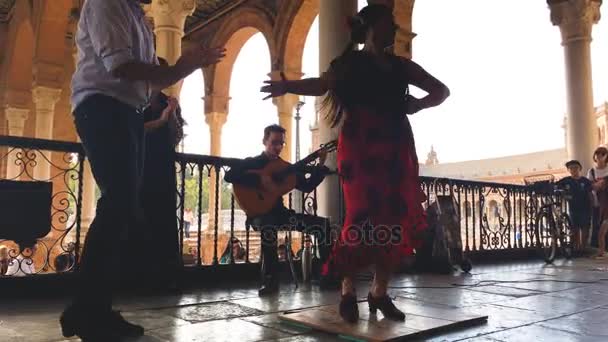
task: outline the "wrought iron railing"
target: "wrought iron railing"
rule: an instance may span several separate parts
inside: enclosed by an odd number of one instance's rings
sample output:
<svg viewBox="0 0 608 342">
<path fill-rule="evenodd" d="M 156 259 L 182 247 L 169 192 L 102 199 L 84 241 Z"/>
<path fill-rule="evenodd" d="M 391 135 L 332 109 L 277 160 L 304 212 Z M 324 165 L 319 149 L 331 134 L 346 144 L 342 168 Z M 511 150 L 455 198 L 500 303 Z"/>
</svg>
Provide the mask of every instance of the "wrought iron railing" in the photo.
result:
<svg viewBox="0 0 608 342">
<path fill-rule="evenodd" d="M 224 175 L 239 159 L 189 154 L 177 154 L 177 180 L 178 202 L 177 211 L 180 241 L 180 248 L 185 266 L 205 266 L 222 264 L 247 263 L 259 261 L 260 235 L 247 224 L 245 213 L 239 208 L 232 191 L 231 185 L 222 181 Z M 301 213 L 316 215 L 317 208 L 316 197 L 316 191 L 308 194 L 294 191 L 287 195 L 284 201 L 287 207 Z M 297 250 L 302 242 L 302 235 L 293 237 L 291 232 L 282 232 L 279 237 L 280 241 L 284 241 L 284 237 L 289 237 L 289 241 L 294 242 L 293 248 Z M 233 241 L 237 241 L 243 250 L 242 254 L 235 257 L 234 252 L 230 247 Z M 188 215 L 186 215 L 187 209 L 191 209 L 193 213 L 190 225 L 190 232 L 195 231 L 194 235 L 188 234 L 186 228 Z"/>
<path fill-rule="evenodd" d="M 85 193 L 93 194 L 95 198 L 87 203 L 94 205 L 99 195 L 94 182 L 87 182 L 85 171 L 89 171 L 84 151 L 81 144 L 75 143 L 17 137 L 0 136 L 0 181 L 11 180 L 21 182 L 53 182 L 51 217 L 51 226 L 47 235 L 39 239 L 33 249 L 21 246 L 8 236 L 3 236 L 3 221 L 0 217 L 0 277 L 70 272 L 77 268 L 79 257 L 89 224 L 94 215 L 94 206 L 83 207 Z M 179 249 L 185 267 L 205 267 L 223 264 L 250 263 L 259 261 L 259 233 L 252 230 L 245 222 L 245 215 L 236 202 L 229 185 L 222 181 L 224 174 L 238 159 L 178 153 L 176 163 L 176 195 L 177 199 L 176 218 L 179 236 Z M 287 207 L 308 214 L 316 214 L 316 191 L 306 194 L 295 191 L 286 196 Z M 287 235 L 295 251 L 301 244 L 303 234 L 293 237 L 291 232 L 283 232 L 278 235 L 283 240 Z M 233 255 L 233 248 L 227 248 L 235 238 L 242 242 L 243 255 Z M 193 210 L 189 233 L 185 219 L 187 207 Z M 41 172 L 36 169 L 47 168 L 48 177 L 40 178 Z"/>
<path fill-rule="evenodd" d="M 471 253 L 493 251 L 514 251 L 535 248 L 541 242 L 536 234 L 536 223 L 537 215 L 542 205 L 548 202 L 548 196 L 560 196 L 550 191 L 539 192 L 535 187 L 520 185 L 426 177 L 421 177 L 421 186 L 427 197 L 425 205 L 427 207 L 439 196 L 452 196 L 460 226 L 463 248 L 465 252 Z M 562 203 L 562 211 L 566 210 L 566 203 L 561 199 L 556 199 L 555 203 Z"/>
<path fill-rule="evenodd" d="M 0 180 L 53 182 L 51 225 L 48 235 L 39 239 L 35 250 L 23 249 L 8 237 L 2 235 L 3 218 L 0 218 L 0 272 L 1 276 L 70 272 L 77 269 L 80 251 L 94 207 L 83 207 L 83 193 L 95 193 L 95 189 L 87 189 L 92 183 L 85 180 L 85 154 L 81 144 L 46 140 L 0 136 Z M 225 172 L 239 160 L 235 159 L 189 154 L 177 154 L 176 167 L 176 192 L 177 199 L 176 218 L 179 236 L 179 248 L 185 267 L 219 267 L 223 264 L 255 263 L 259 260 L 260 236 L 247 225 L 244 214 L 238 206 L 229 185 L 222 181 Z M 463 250 L 469 253 L 524 250 L 535 247 L 534 221 L 542 200 L 531 188 L 524 186 L 482 182 L 421 177 L 422 189 L 427 195 L 427 207 L 439 195 L 451 195 L 454 200 L 462 234 Z M 287 206 L 302 212 L 315 215 L 317 210 L 316 192 L 307 195 L 295 191 L 286 197 Z M 291 232 L 285 232 L 280 238 L 288 237 L 295 243 L 292 247 L 297 250 L 302 240 L 302 234 L 291 239 Z M 241 249 L 236 254 L 231 244 L 237 240 Z M 46 168 L 45 173 L 36 169 Z M 186 209 L 192 209 L 191 217 Z M 47 175 L 42 180 L 38 175 Z"/>
<path fill-rule="evenodd" d="M 16 244 L 13 237 L 2 236 L 4 232 L 16 227 L 7 227 L 7 220 L 0 219 L 0 266 L 3 276 L 21 276 L 35 274 L 63 272 L 70 271 L 76 267 L 81 243 L 80 237 L 82 220 L 81 216 L 83 181 L 84 151 L 81 144 L 47 140 L 0 136 L 0 181 L 47 182 L 52 183 L 50 222 L 46 236 L 38 239 L 36 245 L 25 248 Z M 12 199 L 3 198 L 4 204 Z M 8 196 L 5 190 L 0 196 Z M 20 221 L 27 222 L 27 218 L 23 217 Z M 34 227 L 24 226 L 26 230 Z"/>
</svg>

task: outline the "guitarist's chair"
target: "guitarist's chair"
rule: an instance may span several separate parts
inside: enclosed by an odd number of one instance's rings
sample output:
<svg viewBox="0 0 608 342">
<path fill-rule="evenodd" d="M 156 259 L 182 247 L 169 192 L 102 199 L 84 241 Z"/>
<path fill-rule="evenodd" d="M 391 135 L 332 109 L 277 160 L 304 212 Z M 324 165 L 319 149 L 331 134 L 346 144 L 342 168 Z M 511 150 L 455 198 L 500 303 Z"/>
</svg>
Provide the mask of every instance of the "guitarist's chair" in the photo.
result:
<svg viewBox="0 0 608 342">
<path fill-rule="evenodd" d="M 277 243 L 276 234 L 280 231 L 297 231 L 312 235 L 317 239 L 320 260 L 320 264 L 324 263 L 328 259 L 331 248 L 331 227 L 328 219 L 323 217 L 297 213 L 289 209 L 285 209 L 280 212 L 253 218 L 250 222 L 251 227 L 256 231 L 261 232 L 262 238 L 260 243 L 264 243 L 265 238 L 269 233 L 274 239 L 273 243 Z M 293 261 L 290 255 L 291 246 L 286 246 L 287 251 L 286 255 L 289 263 L 292 274 L 297 286 L 297 279 L 295 278 Z M 320 274 L 320 265 L 313 267 L 313 274 L 317 276 Z M 262 259 L 262 272 L 264 272 L 267 261 Z M 287 243 L 291 244 L 291 240 Z"/>
</svg>

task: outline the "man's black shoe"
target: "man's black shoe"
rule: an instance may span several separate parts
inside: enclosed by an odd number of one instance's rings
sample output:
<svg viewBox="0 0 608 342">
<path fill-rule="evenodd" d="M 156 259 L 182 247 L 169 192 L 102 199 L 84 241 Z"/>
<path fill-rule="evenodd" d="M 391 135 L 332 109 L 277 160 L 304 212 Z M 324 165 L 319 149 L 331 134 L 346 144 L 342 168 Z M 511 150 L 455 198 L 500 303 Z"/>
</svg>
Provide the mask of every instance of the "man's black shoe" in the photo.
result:
<svg viewBox="0 0 608 342">
<path fill-rule="evenodd" d="M 119 341 L 122 336 L 116 329 L 113 329 L 104 317 L 107 318 L 107 314 L 96 313 L 83 310 L 78 310 L 73 306 L 69 306 L 62 314 L 60 318 L 60 323 L 63 336 L 67 338 L 77 336 L 86 342 Z"/>
<path fill-rule="evenodd" d="M 108 318 L 110 325 L 117 331 L 120 336 L 127 337 L 139 337 L 144 335 L 144 328 L 138 325 L 129 322 L 123 318 L 121 314 L 117 311 L 111 311 L 111 312 Z"/>
</svg>

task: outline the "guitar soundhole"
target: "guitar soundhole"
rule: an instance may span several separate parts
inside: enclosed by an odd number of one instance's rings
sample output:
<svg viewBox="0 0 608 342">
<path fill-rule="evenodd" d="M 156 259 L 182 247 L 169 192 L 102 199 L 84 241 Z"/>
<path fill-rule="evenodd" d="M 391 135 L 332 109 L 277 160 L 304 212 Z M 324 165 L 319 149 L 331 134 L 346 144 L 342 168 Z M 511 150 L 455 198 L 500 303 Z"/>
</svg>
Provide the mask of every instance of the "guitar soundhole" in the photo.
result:
<svg viewBox="0 0 608 342">
<path fill-rule="evenodd" d="M 260 192 L 257 193 L 258 196 L 258 200 L 264 200 L 264 197 L 262 193 Z"/>
</svg>

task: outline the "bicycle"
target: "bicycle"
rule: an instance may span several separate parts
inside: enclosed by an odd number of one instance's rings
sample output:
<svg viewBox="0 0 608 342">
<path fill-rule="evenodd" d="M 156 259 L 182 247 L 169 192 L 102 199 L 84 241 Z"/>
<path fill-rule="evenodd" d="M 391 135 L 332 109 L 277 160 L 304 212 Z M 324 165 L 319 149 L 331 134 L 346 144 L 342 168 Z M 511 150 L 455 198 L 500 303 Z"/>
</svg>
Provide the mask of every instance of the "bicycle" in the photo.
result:
<svg viewBox="0 0 608 342">
<path fill-rule="evenodd" d="M 533 177 L 526 177 L 524 180 L 525 184 L 532 187 L 534 194 L 541 202 L 535 217 L 534 226 L 534 232 L 536 239 L 538 249 L 547 264 L 551 264 L 555 260 L 559 247 L 566 258 L 571 259 L 573 252 L 573 237 L 570 218 L 564 209 L 563 201 L 567 199 L 568 193 L 554 184 L 554 175 L 538 175 Z"/>
</svg>

